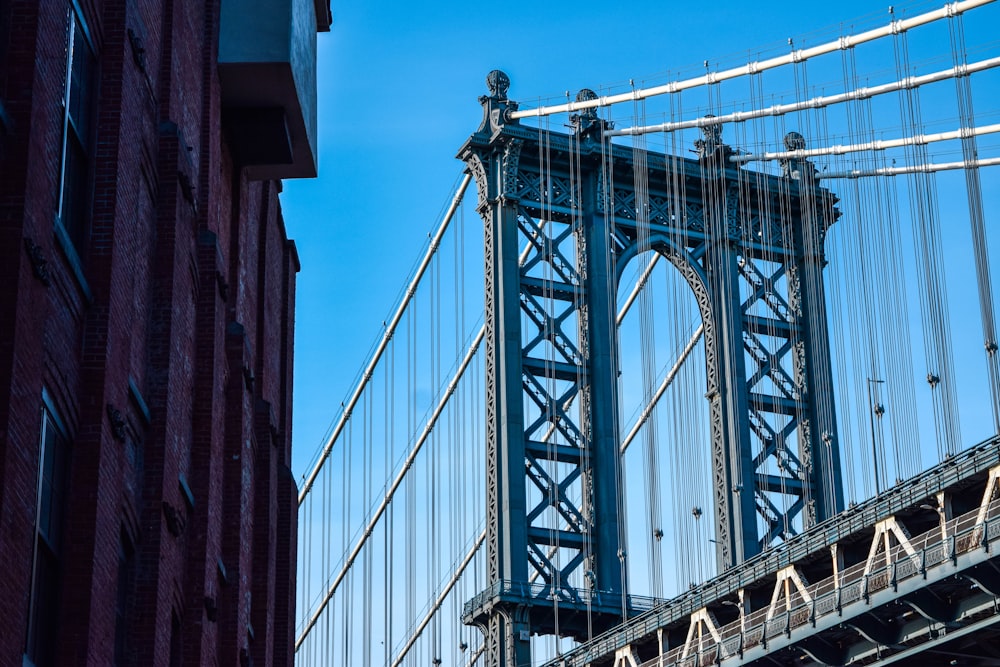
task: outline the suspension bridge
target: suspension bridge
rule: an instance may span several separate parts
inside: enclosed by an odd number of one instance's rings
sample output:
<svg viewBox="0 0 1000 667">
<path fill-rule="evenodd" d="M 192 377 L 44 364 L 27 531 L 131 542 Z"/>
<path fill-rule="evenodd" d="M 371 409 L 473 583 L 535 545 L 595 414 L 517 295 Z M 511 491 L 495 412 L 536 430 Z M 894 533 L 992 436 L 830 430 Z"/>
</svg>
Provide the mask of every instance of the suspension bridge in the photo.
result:
<svg viewBox="0 0 1000 667">
<path fill-rule="evenodd" d="M 300 484 L 296 661 L 301 665 L 692 665 L 1000 664 L 1000 380 L 991 247 L 1000 243 L 1000 141 L 1000 10 L 990 0 L 967 0 L 916 11 L 892 10 L 877 24 L 718 68 L 641 87 L 586 89 L 547 104 L 519 105 L 514 82 L 499 69 L 488 74 L 481 121 L 458 151 L 465 173 L 357 381 Z"/>
</svg>

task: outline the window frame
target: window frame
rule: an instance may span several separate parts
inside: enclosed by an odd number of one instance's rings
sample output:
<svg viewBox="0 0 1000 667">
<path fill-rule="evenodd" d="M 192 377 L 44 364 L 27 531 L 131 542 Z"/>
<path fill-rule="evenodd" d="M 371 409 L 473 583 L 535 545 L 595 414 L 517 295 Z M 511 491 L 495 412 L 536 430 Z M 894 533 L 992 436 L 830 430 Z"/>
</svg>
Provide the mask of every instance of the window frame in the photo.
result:
<svg viewBox="0 0 1000 667">
<path fill-rule="evenodd" d="M 68 10 L 66 53 L 66 62 L 62 100 L 62 123 L 60 149 L 58 199 L 56 216 L 57 234 L 74 262 L 78 264 L 85 253 L 90 231 L 93 182 L 93 157 L 95 125 L 94 117 L 98 83 L 98 62 L 97 51 L 87 23 L 78 4 L 74 0 Z M 80 80 L 74 77 L 74 69 L 82 55 L 89 58 Z M 82 90 L 78 105 L 74 105 L 74 95 Z M 77 53 L 76 48 L 80 37 L 83 51 Z M 67 207 L 78 206 L 80 211 L 68 212 Z M 75 154 L 75 161 L 72 166 L 68 162 Z M 71 166 L 79 173 L 69 174 Z M 79 117 L 74 119 L 74 109 Z"/>
<path fill-rule="evenodd" d="M 58 614 L 59 582 L 61 563 L 62 533 L 65 522 L 66 500 L 68 496 L 72 448 L 68 432 L 48 393 L 43 388 L 40 422 L 35 515 L 32 539 L 32 562 L 24 645 L 24 663 L 41 667 L 54 663 L 53 654 L 42 655 L 41 650 L 53 650 L 54 644 L 44 648 L 45 641 L 39 639 L 39 625 L 44 622 L 43 616 L 54 613 Z M 42 590 L 39 577 L 42 559 L 48 559 L 55 572 L 55 578 L 46 582 L 49 586 Z M 48 482 L 49 504 L 47 518 L 43 518 L 43 496 Z M 53 454 L 51 476 L 47 480 L 49 450 L 51 446 L 57 448 Z M 61 506 L 55 509 L 51 503 L 57 503 Z M 56 525 L 52 524 L 54 513 Z M 47 523 L 43 530 L 43 520 Z"/>
</svg>

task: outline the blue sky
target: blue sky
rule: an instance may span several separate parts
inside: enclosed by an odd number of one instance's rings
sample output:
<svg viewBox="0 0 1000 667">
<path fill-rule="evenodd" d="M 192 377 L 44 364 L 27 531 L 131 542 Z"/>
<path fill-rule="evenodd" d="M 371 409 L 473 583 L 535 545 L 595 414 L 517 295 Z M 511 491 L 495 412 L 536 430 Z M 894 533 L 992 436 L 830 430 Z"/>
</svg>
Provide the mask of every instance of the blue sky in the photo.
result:
<svg viewBox="0 0 1000 667">
<path fill-rule="evenodd" d="M 427 239 L 439 221 L 463 167 L 454 154 L 481 119 L 478 96 L 485 93 L 485 76 L 492 68 L 504 69 L 512 80 L 510 96 L 526 106 L 584 88 L 623 90 L 631 78 L 638 87 L 649 81 L 664 82 L 669 72 L 701 73 L 704 60 L 728 66 L 784 51 L 791 36 L 799 46 L 819 43 L 856 25 L 866 28 L 886 22 L 886 6 L 855 0 L 834 3 L 662 2 L 600 3 L 588 1 L 407 3 L 388 0 L 335 2 L 333 31 L 319 36 L 319 178 L 286 182 L 282 202 L 289 235 L 296 241 L 302 262 L 297 295 L 294 426 L 295 473 L 300 476 L 351 387 Z M 911 15 L 938 6 L 926 2 L 906 7 Z"/>
<path fill-rule="evenodd" d="M 837 3 L 661 2 L 613 3 L 546 1 L 400 3 L 388 0 L 333 1 L 333 31 L 319 36 L 319 178 L 285 181 L 282 203 L 288 234 L 296 241 L 302 263 L 297 292 L 293 445 L 293 473 L 301 479 L 351 390 L 457 185 L 464 167 L 454 154 L 482 120 L 478 97 L 486 93 L 485 77 L 491 69 L 503 69 L 511 78 L 509 96 L 526 108 L 547 101 L 560 102 L 584 87 L 611 93 L 665 82 L 713 71 L 789 52 L 788 39 L 805 48 L 888 23 L 888 5 L 852 0 Z M 982 342 L 972 280 L 962 172 L 938 177 L 953 334 L 958 365 L 981 367 Z M 767 78 L 765 93 L 751 102 L 766 105 L 846 90 L 837 55 L 830 68 L 809 68 L 809 91 L 799 91 L 788 68 Z M 965 447 L 990 433 L 988 400 L 980 371 L 974 382 L 961 385 L 962 418 L 980 422 L 962 432 Z M 922 72 L 950 67 L 946 26 L 910 35 L 915 68 Z M 953 81 L 922 93 L 928 133 L 956 129 Z M 838 403 L 842 434 L 852 427 L 860 435 L 856 449 L 868 454 L 868 404 L 863 395 L 865 372 L 854 368 L 862 398 Z M 865 86 L 897 80 L 891 45 L 858 50 Z M 976 79 L 977 123 L 1000 123 L 1000 71 Z M 995 168 L 981 171 L 994 264 L 994 286 L 999 286 L 995 256 L 1000 243 L 998 174 Z M 826 136 L 813 138 L 794 116 L 766 123 L 770 150 L 787 129 L 801 130 L 812 143 L 850 143 L 838 135 L 833 111 Z M 691 563 L 671 565 L 700 580 L 712 572 L 709 521 L 703 521 Z M 996 45 L 997 5 L 964 22 L 969 45 Z M 897 99 L 874 102 L 874 118 L 883 138 L 900 136 Z M 827 278 L 856 270 L 850 244 L 833 246 Z M 416 424 L 445 375 L 423 383 L 418 410 L 397 406 L 400 417 Z M 916 286 L 909 289 L 909 333 L 915 348 L 922 342 Z M 910 229 L 890 227 L 892 216 L 870 215 L 865 224 L 899 230 L 904 253 L 913 256 Z M 846 213 L 831 235 L 845 239 L 853 226 L 847 185 L 837 185 Z M 937 0 L 896 6 L 897 17 L 913 16 L 942 6 Z M 472 204 L 463 211 L 470 244 L 479 243 L 481 227 Z M 915 393 L 926 392 L 922 354 L 914 351 Z M 471 258 L 466 290 L 481 294 L 483 278 Z M 684 118 L 698 115 L 699 94 L 685 95 Z M 735 82 L 721 103 L 750 103 Z M 915 429 L 933 435 L 930 411 L 920 411 Z M 381 495 L 382 469 L 377 465 L 368 499 Z M 996 138 L 980 141 L 983 155 L 1000 154 Z M 613 113 L 620 126 L 630 124 L 631 104 Z M 672 405 L 700 404 L 701 393 L 690 392 Z M 673 508 L 691 523 L 691 501 L 686 499 Z M 481 496 L 468 502 L 459 490 L 454 496 L 475 515 Z M 397 466 L 406 434 L 401 434 L 389 459 Z M 848 489 L 848 500 L 864 499 L 871 488 Z M 363 497 L 342 516 L 371 509 Z M 650 104 L 647 121 L 654 124 L 664 107 Z M 451 342 L 437 364 L 442 370 L 450 367 Z M 657 367 L 672 362 L 671 350 L 657 353 Z M 679 343 L 687 341 L 689 323 L 678 324 Z M 664 138 L 651 135 L 649 147 L 662 149 Z M 360 527 L 360 519 L 343 530 L 346 539 Z M 905 207 L 906 180 L 895 180 Z M 743 147 L 734 130 L 727 128 L 729 142 Z M 703 509 L 710 516 L 710 500 L 703 484 Z M 622 407 L 630 424 L 634 399 Z M 566 117 L 555 117 L 550 129 L 559 130 Z M 930 451 L 919 465 L 930 466 L 936 454 Z M 936 50 L 924 49 L 924 40 L 937 40 Z M 890 402 L 888 416 L 905 414 Z M 353 481 L 350 471 L 331 485 Z M 870 486 L 867 467 L 856 474 Z M 830 166 L 852 168 L 849 158 Z M 475 203 L 474 184 L 467 197 Z"/>
</svg>

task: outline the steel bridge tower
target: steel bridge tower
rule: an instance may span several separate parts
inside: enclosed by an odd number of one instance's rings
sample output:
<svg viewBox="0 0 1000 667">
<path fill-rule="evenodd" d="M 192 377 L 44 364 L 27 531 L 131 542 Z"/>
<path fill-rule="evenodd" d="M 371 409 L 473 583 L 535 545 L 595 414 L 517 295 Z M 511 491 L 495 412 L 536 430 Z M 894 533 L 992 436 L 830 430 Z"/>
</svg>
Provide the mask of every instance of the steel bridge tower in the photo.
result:
<svg viewBox="0 0 1000 667">
<path fill-rule="evenodd" d="M 602 136 L 609 125 L 590 110 L 574 116 L 569 135 L 525 126 L 508 116 L 518 105 L 507 98 L 509 78 L 498 70 L 488 75 L 482 124 L 459 151 L 478 185 L 478 207 L 485 229 L 487 420 L 487 512 L 488 588 L 467 604 L 463 620 L 484 630 L 487 665 L 530 665 L 530 634 L 556 634 L 584 639 L 624 620 L 642 601 L 627 594 L 619 449 L 616 292 L 626 264 L 648 249 L 659 253 L 681 272 L 696 298 L 704 326 L 710 411 L 717 555 L 720 572 L 840 511 L 843 504 L 822 276 L 824 235 L 837 216 L 834 195 L 817 185 L 811 163 L 788 161 L 781 177 L 746 171 L 728 160 L 734 151 L 721 142 L 721 127 L 709 124 L 692 160 L 613 145 Z M 649 186 L 635 187 L 636 154 L 642 159 Z M 803 147 L 802 137 L 792 132 L 785 140 L 790 149 Z M 577 99 L 591 99 L 594 93 L 584 90 Z"/>
</svg>

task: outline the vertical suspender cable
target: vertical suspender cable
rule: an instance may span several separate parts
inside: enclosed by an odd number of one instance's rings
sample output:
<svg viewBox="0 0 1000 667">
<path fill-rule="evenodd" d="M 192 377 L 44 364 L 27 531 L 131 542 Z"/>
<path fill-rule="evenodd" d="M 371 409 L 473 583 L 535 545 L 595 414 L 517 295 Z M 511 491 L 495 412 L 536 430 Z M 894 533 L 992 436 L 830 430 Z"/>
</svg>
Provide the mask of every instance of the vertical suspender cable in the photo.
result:
<svg viewBox="0 0 1000 667">
<path fill-rule="evenodd" d="M 481 329 L 469 348 L 459 368 L 414 445 L 382 501 L 369 521 L 361 535 L 323 599 L 304 628 L 296 642 L 296 649 L 300 646 L 305 637 L 315 624 L 353 564 L 376 525 L 390 503 L 404 479 L 410 479 L 407 475 L 422 447 L 429 437 L 462 375 L 471 362 L 484 338 L 485 330 Z M 412 504 L 408 495 L 407 514 L 411 515 Z M 406 523 L 411 524 L 412 515 Z"/>
<path fill-rule="evenodd" d="M 345 406 L 340 417 L 317 462 L 305 481 L 298 500 L 300 504 L 311 489 L 320 469 L 324 464 L 369 381 L 375 369 L 415 293 L 416 288 L 437 250 L 454 214 L 458 207 L 471 180 L 471 175 L 467 173 L 463 178 L 451 203 L 437 231 L 432 239 L 429 247 L 406 291 L 404 297 L 388 325 L 366 368 L 358 385 Z"/>
<path fill-rule="evenodd" d="M 946 292 L 940 226 L 935 180 L 929 172 L 911 175 L 910 183 L 917 209 L 918 223 L 915 227 L 915 245 L 920 255 L 917 259 L 917 273 L 923 287 L 920 293 L 925 331 L 925 357 L 927 364 L 927 381 L 930 389 L 938 438 L 938 452 L 941 459 L 955 453 L 960 442 L 959 417 L 955 394 L 956 388 Z M 903 91 L 900 100 L 904 128 L 912 134 L 922 123 L 918 89 Z M 902 73 L 910 71 L 907 34 L 895 34 L 893 41 L 897 70 Z M 916 146 L 907 152 L 911 164 L 928 162 L 926 146 Z"/>
<path fill-rule="evenodd" d="M 398 667 L 436 614 L 446 598 L 462 575 L 480 547 L 485 541 L 487 531 L 483 529 L 448 582 L 436 598 L 425 616 L 416 628 L 403 648 L 392 663 L 392 667 Z"/>
<path fill-rule="evenodd" d="M 994 432 L 1000 433 L 1000 358 L 996 333 L 990 261 L 986 234 L 979 168 L 968 165 L 964 170 L 965 176 L 976 271 L 977 291 L 979 302 L 994 425 Z M 969 130 L 975 127 L 971 77 L 956 78 L 956 84 L 961 127 L 968 132 L 963 133 L 961 144 L 964 161 L 972 166 L 978 155 L 976 137 Z M 956 67 L 965 62 L 965 44 L 963 20 L 960 14 L 949 21 L 953 55 Z"/>
</svg>

